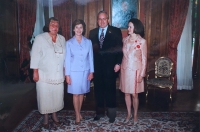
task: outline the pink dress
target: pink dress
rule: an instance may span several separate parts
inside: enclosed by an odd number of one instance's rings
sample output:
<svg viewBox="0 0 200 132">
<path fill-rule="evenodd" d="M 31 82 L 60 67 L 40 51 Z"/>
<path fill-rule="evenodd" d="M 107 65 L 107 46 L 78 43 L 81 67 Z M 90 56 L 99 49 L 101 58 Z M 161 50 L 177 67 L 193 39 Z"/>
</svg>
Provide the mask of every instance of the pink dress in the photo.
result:
<svg viewBox="0 0 200 132">
<path fill-rule="evenodd" d="M 120 77 L 120 86 L 119 88 L 122 92 L 127 93 L 131 93 L 129 94 L 144 92 L 144 81 L 140 82 L 141 83 L 137 82 L 137 79 L 139 75 L 143 77 L 145 77 L 146 68 L 147 64 L 147 46 L 145 38 L 144 40 L 139 34 L 136 39 L 137 40 L 131 41 L 129 40 L 129 36 L 123 39 L 123 57 L 121 66 Z"/>
</svg>

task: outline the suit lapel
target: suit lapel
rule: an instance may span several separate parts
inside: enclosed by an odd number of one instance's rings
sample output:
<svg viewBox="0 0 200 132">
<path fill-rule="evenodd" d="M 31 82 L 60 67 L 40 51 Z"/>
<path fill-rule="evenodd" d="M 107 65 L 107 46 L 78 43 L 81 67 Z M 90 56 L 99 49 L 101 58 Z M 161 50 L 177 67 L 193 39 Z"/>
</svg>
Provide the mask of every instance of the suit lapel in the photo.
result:
<svg viewBox="0 0 200 132">
<path fill-rule="evenodd" d="M 98 43 L 99 41 L 99 28 L 96 28 L 95 34 L 95 38 Z"/>
<path fill-rule="evenodd" d="M 49 45 L 52 46 L 52 39 L 48 33 L 44 33 L 44 37 L 48 42 Z"/>
<path fill-rule="evenodd" d="M 79 47 L 80 46 L 84 48 L 85 48 L 86 44 L 86 42 L 84 41 L 86 41 L 83 35 L 82 38 L 80 45 L 78 42 L 75 37 L 75 35 L 72 40 L 72 44 L 73 42 L 77 48 L 77 45 Z"/>
<path fill-rule="evenodd" d="M 44 33 L 44 37 L 48 42 L 51 47 L 53 43 L 52 44 L 52 39 L 50 35 L 48 33 Z M 57 33 L 56 44 L 59 45 L 63 45 L 59 42 L 63 42 L 62 41 L 58 34 Z"/>
<path fill-rule="evenodd" d="M 86 44 L 84 36 L 82 36 L 82 39 L 81 44 L 84 49 L 86 46 Z"/>
<path fill-rule="evenodd" d="M 110 34 L 112 33 L 111 30 L 110 26 L 108 24 L 108 26 L 105 36 L 104 41 L 106 42 L 108 39 Z"/>
</svg>

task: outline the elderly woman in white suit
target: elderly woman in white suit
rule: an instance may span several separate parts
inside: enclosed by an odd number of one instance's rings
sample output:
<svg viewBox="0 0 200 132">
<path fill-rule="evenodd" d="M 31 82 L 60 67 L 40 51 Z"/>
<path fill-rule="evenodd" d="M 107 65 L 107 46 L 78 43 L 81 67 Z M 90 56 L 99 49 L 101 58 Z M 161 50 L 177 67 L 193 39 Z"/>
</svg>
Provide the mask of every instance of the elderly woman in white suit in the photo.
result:
<svg viewBox="0 0 200 132">
<path fill-rule="evenodd" d="M 41 114 L 44 114 L 44 119 L 43 126 L 48 129 L 48 114 L 52 112 L 52 118 L 54 122 L 57 126 L 61 124 L 58 119 L 56 115 L 56 112 L 62 109 L 64 106 L 63 98 L 64 94 L 64 71 L 65 47 L 65 38 L 62 36 L 58 34 L 59 25 L 59 21 L 55 18 L 53 17 L 49 19 L 49 32 L 47 32 L 40 34 L 35 38 L 31 54 L 31 59 L 30 68 L 34 71 L 33 75 L 33 79 L 36 83 L 38 109 Z"/>
<path fill-rule="evenodd" d="M 85 33 L 86 26 L 83 20 L 78 19 L 73 22 L 72 27 L 73 31 L 72 32 L 74 36 L 74 37 L 67 41 L 66 44 L 66 49 L 65 68 L 66 68 L 65 72 L 66 80 L 68 84 L 68 93 L 74 94 L 73 95 L 73 103 L 76 117 L 75 124 L 79 126 L 80 122 L 83 118 L 80 113 L 83 100 L 83 95 L 86 93 L 90 92 L 90 82 L 93 77 L 94 68 L 93 63 L 93 50 L 91 40 L 88 39 L 83 36 Z"/>
</svg>

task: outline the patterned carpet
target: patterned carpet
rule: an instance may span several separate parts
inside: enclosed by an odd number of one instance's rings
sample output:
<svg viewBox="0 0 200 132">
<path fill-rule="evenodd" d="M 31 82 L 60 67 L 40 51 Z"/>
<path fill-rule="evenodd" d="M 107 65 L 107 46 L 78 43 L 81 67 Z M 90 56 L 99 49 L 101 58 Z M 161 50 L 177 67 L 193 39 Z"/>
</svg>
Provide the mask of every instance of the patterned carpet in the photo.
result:
<svg viewBox="0 0 200 132">
<path fill-rule="evenodd" d="M 82 111 L 82 115 L 85 119 L 86 120 L 82 121 L 80 125 L 75 125 L 74 123 L 75 119 L 75 115 L 74 111 L 70 111 L 64 110 L 58 112 L 58 116 L 61 121 L 63 124 L 62 125 L 58 127 L 54 124 L 52 120 L 49 120 L 49 128 L 48 130 L 43 128 L 42 125 L 43 117 L 39 112 L 35 110 L 30 113 L 20 124 L 14 131 L 15 132 L 77 132 L 132 132 L 186 132 L 199 132 L 200 130 L 199 128 L 200 122 L 199 123 L 200 113 L 194 112 L 139 112 L 138 115 L 139 117 L 138 122 L 135 126 L 132 121 L 127 124 L 124 124 L 123 121 L 124 120 L 126 116 L 126 112 L 117 112 L 117 116 L 115 122 L 113 123 L 109 123 L 108 118 L 106 116 L 102 118 L 98 121 L 93 121 L 93 116 L 94 118 L 95 112 L 93 111 Z"/>
</svg>

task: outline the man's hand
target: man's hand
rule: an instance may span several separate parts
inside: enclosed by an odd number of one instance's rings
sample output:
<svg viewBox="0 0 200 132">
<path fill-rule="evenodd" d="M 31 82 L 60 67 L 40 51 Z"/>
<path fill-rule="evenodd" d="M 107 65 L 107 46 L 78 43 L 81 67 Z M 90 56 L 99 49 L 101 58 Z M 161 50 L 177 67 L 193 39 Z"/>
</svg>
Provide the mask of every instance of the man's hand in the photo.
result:
<svg viewBox="0 0 200 132">
<path fill-rule="evenodd" d="M 114 68 L 114 71 L 117 72 L 120 70 L 120 65 L 118 64 L 116 64 Z"/>
</svg>

